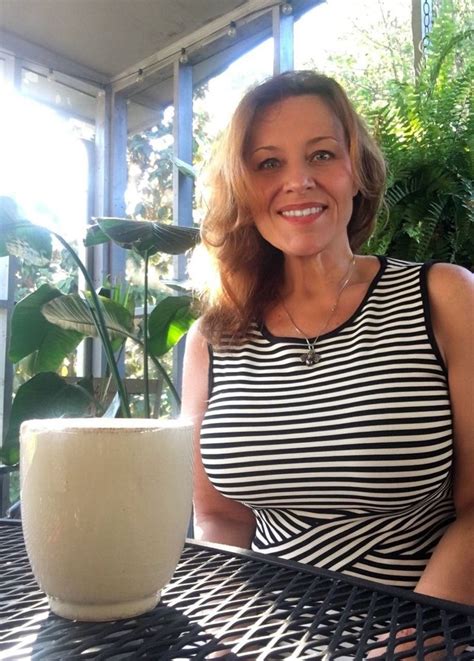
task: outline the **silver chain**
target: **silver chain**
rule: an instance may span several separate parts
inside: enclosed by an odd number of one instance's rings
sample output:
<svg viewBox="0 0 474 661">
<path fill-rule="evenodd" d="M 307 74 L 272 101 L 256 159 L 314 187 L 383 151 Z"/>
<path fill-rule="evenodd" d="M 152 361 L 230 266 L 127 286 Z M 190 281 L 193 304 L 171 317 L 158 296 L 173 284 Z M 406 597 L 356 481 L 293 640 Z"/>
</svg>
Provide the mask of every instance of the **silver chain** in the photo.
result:
<svg viewBox="0 0 474 661">
<path fill-rule="evenodd" d="M 355 262 L 355 256 L 353 256 L 348 268 L 346 275 L 340 288 L 335 302 L 331 308 L 329 315 L 323 327 L 316 338 L 311 342 L 302 330 L 298 327 L 288 309 L 283 299 L 281 299 L 281 304 L 294 328 L 303 337 L 306 342 L 308 349 L 307 353 L 303 354 L 301 357 L 302 362 L 309 366 L 317 363 L 322 358 L 315 350 L 316 344 L 327 328 L 337 308 L 341 296 L 346 287 L 351 279 Z"/>
</svg>

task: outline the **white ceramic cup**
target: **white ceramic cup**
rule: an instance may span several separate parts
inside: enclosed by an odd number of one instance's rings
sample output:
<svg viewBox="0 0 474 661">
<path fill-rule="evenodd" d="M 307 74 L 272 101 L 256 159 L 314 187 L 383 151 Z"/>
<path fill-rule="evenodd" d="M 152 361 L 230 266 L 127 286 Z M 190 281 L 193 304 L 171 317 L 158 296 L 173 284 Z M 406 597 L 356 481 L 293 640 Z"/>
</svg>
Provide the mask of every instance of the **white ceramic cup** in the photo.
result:
<svg viewBox="0 0 474 661">
<path fill-rule="evenodd" d="M 187 421 L 88 418 L 33 420 L 22 423 L 20 439 L 21 506 L 25 543 L 34 574 L 40 586 L 48 596 L 52 611 L 66 618 L 90 621 L 102 621 L 131 617 L 153 609 L 159 600 L 161 590 L 171 578 L 181 554 L 191 513 L 192 493 L 192 424 Z"/>
</svg>

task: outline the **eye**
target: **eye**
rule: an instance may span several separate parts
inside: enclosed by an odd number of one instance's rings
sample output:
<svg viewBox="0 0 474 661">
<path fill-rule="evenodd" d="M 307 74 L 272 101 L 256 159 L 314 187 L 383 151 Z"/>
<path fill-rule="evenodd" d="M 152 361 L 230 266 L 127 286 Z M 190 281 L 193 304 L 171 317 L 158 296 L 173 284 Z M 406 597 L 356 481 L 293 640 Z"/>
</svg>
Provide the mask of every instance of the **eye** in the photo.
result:
<svg viewBox="0 0 474 661">
<path fill-rule="evenodd" d="M 278 168 L 280 164 L 280 162 L 277 158 L 271 157 L 273 158 L 268 158 L 264 160 L 257 165 L 257 169 L 260 170 L 270 170 Z"/>
<path fill-rule="evenodd" d="M 326 161 L 330 160 L 334 156 L 333 155 L 330 151 L 324 150 L 319 150 L 310 155 L 312 156 L 308 159 L 312 162 L 322 161 Z"/>
</svg>

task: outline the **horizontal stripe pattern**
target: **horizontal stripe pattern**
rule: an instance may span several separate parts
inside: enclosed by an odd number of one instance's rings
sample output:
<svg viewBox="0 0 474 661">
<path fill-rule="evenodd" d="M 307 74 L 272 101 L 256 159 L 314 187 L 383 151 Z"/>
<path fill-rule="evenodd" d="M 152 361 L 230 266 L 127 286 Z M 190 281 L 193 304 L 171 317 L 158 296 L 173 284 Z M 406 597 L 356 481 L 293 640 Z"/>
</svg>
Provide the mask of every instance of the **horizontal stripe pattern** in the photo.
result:
<svg viewBox="0 0 474 661">
<path fill-rule="evenodd" d="M 323 359 L 312 368 L 300 363 L 306 344 L 302 338 L 275 338 L 263 327 L 253 327 L 246 343 L 212 350 L 209 405 L 201 429 L 201 456 L 210 480 L 221 493 L 253 508 L 257 523 L 253 549 L 380 582 L 410 588 L 415 585 L 434 548 L 454 516 L 452 493 L 452 421 L 446 374 L 431 328 L 426 285 L 427 266 L 382 258 L 380 269 L 359 308 L 345 324 L 320 338 L 316 346 Z"/>
</svg>

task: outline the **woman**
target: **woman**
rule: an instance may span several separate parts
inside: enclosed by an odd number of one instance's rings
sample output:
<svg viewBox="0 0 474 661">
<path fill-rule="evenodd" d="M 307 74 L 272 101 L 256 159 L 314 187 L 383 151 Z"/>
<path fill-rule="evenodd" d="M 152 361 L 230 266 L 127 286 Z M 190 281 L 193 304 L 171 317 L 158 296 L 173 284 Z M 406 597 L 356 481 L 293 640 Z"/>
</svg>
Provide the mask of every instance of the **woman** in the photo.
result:
<svg viewBox="0 0 474 661">
<path fill-rule="evenodd" d="M 203 315 L 188 336 L 183 385 L 183 411 L 196 422 L 195 491 L 195 523 L 197 538 L 248 548 L 457 601 L 474 604 L 474 571 L 473 314 L 473 280 L 467 270 L 448 264 L 423 265 L 355 254 L 372 230 L 384 188 L 385 172 L 380 152 L 336 81 L 304 70 L 282 74 L 249 91 L 238 106 L 215 160 L 209 211 L 202 227 L 203 244 L 218 276 L 217 287 L 210 287 Z"/>
</svg>

